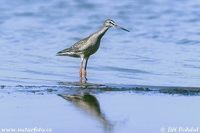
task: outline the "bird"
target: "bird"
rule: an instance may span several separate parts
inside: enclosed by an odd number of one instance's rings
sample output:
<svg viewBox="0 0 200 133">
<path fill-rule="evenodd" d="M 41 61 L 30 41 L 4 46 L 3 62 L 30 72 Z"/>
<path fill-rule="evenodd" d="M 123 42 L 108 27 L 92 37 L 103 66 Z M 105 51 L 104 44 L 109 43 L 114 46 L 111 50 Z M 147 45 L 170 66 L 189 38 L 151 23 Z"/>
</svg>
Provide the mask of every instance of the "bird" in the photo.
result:
<svg viewBox="0 0 200 133">
<path fill-rule="evenodd" d="M 87 80 L 87 66 L 89 57 L 95 53 L 99 49 L 100 43 L 102 38 L 108 30 L 109 29 L 112 27 L 119 29 L 121 29 L 125 31 L 130 32 L 130 31 L 122 27 L 117 24 L 112 20 L 110 19 L 106 19 L 104 22 L 102 27 L 97 31 L 93 33 L 87 37 L 80 40 L 70 47 L 60 51 L 55 55 L 60 56 L 62 56 L 77 57 L 81 59 L 80 68 L 79 75 L 80 73 L 80 82 L 82 83 L 82 74 L 83 64 L 85 60 L 84 71 L 84 75 L 85 83 Z"/>
</svg>

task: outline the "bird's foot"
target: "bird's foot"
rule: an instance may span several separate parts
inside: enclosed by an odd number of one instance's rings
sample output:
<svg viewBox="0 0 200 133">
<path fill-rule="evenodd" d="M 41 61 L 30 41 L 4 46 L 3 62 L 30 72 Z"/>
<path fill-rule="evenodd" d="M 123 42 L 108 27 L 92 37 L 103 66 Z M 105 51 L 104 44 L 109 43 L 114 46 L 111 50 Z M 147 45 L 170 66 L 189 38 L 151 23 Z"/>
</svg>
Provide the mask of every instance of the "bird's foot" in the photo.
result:
<svg viewBox="0 0 200 133">
<path fill-rule="evenodd" d="M 87 83 L 87 79 L 88 81 L 87 77 L 83 77 L 85 78 L 80 77 L 80 84 L 84 84 Z"/>
<path fill-rule="evenodd" d="M 80 77 L 80 78 L 80 82 L 82 85 L 83 81 L 82 77 Z"/>
</svg>

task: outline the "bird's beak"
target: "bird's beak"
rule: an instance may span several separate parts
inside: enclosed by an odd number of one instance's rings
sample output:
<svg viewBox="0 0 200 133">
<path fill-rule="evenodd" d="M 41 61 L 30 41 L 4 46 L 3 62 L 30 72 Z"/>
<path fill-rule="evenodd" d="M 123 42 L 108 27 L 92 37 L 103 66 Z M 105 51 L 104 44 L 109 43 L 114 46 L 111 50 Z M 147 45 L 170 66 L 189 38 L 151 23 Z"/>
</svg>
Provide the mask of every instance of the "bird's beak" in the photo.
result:
<svg viewBox="0 0 200 133">
<path fill-rule="evenodd" d="M 130 32 L 130 31 L 118 25 L 115 25 L 116 28 L 121 29 L 125 31 Z"/>
</svg>

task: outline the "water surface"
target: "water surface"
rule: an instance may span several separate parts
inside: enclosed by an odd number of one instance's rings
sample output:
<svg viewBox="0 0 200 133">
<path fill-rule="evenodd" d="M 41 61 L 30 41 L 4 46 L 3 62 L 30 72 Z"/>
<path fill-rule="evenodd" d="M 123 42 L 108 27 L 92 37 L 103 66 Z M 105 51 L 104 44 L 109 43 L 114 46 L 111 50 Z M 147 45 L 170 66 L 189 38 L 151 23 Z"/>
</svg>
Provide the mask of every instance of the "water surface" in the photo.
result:
<svg viewBox="0 0 200 133">
<path fill-rule="evenodd" d="M 193 96 L 189 97 L 183 96 L 176 96 L 159 94 L 153 95 L 155 96 L 145 94 L 135 93 L 124 91 L 126 92 L 113 92 L 95 93 L 88 91 L 89 92 L 81 93 L 77 92 L 73 94 L 65 93 L 61 93 L 60 95 L 50 94 L 45 94 L 23 93 L 17 92 L 9 94 L 5 93 L 0 93 L 0 105 L 1 111 L 0 115 L 1 119 L 0 128 L 10 128 L 14 129 L 21 128 L 35 128 L 33 127 L 51 129 L 51 132 L 56 133 L 64 133 L 68 132 L 73 133 L 83 132 L 106 133 L 120 133 L 124 132 L 128 133 L 137 132 L 144 133 L 148 132 L 153 133 L 162 133 L 163 129 L 166 130 L 171 127 L 179 128 L 180 127 L 184 128 L 191 127 L 199 127 L 200 120 L 196 118 L 198 117 L 200 112 L 199 103 L 200 98 Z"/>
<path fill-rule="evenodd" d="M 148 133 L 161 133 L 171 127 L 197 127 L 200 129 L 199 125 L 200 121 L 197 117 L 200 111 L 199 105 L 200 83 L 200 51 L 199 31 L 200 23 L 200 0 L 112 0 L 108 1 L 76 0 L 0 0 L 0 64 L 0 104 L 1 112 L 0 133 L 2 128 L 49 128 L 56 133 L 68 133 L 87 132 L 102 133 L 106 132 L 117 133 Z M 88 66 L 88 83 L 84 84 L 78 83 L 79 79 L 79 68 L 80 60 L 75 58 L 55 56 L 57 52 L 72 45 L 80 39 L 89 35 L 97 30 L 107 18 L 110 18 L 131 31 L 130 33 L 114 29 L 110 29 L 103 39 L 100 48 L 97 53 L 90 58 Z"/>
<path fill-rule="evenodd" d="M 57 85 L 57 82 L 64 81 L 74 82 L 79 80 L 78 73 L 80 60 L 68 57 L 59 57 L 55 56 L 58 51 L 70 46 L 80 39 L 87 36 L 98 29 L 102 24 L 105 19 L 110 18 L 131 31 L 129 34 L 119 30 L 111 29 L 105 36 L 98 52 L 89 59 L 88 78 L 90 82 L 105 84 L 123 84 L 167 86 L 180 86 L 199 87 L 200 52 L 199 32 L 200 22 L 199 16 L 200 2 L 197 0 L 164 0 L 160 1 L 156 0 L 136 0 L 112 1 L 108 2 L 103 0 L 98 2 L 89 0 L 84 1 L 76 0 L 16 0 L 14 1 L 0 0 L 0 42 L 1 46 L 0 59 L 0 85 Z"/>
</svg>

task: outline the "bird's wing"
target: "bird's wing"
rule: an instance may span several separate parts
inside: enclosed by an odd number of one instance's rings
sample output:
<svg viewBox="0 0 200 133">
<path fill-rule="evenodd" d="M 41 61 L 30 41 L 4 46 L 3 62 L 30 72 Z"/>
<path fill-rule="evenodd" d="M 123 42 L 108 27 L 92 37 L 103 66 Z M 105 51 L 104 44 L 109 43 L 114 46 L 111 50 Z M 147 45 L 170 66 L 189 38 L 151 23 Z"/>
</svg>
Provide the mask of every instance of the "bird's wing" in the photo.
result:
<svg viewBox="0 0 200 133">
<path fill-rule="evenodd" d="M 84 50 L 87 45 L 87 42 L 89 37 L 82 39 L 74 44 L 73 46 L 68 49 L 70 49 L 75 52 L 80 52 Z"/>
<path fill-rule="evenodd" d="M 85 38 L 77 42 L 73 45 L 70 47 L 58 52 L 57 55 L 63 55 L 70 52 L 76 53 L 84 51 L 84 50 L 87 46 L 87 43 L 86 43 L 89 37 Z"/>
</svg>

